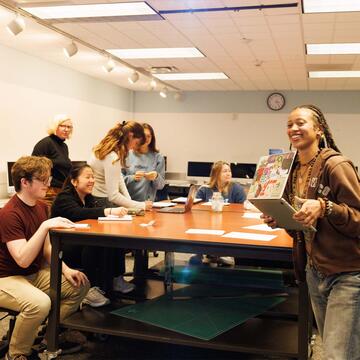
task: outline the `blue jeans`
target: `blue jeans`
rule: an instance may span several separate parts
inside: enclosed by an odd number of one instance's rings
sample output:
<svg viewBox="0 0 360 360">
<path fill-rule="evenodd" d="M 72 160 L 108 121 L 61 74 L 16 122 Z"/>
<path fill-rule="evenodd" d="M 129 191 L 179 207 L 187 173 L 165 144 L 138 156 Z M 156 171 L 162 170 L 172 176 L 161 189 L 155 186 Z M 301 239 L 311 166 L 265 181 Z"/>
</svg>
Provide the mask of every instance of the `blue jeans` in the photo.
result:
<svg viewBox="0 0 360 360">
<path fill-rule="evenodd" d="M 324 349 L 324 359 L 329 360 L 360 360 L 360 272 L 341 273 L 328 276 L 323 275 L 313 267 L 307 266 L 306 276 L 313 310 L 320 335 L 322 338 Z"/>
</svg>

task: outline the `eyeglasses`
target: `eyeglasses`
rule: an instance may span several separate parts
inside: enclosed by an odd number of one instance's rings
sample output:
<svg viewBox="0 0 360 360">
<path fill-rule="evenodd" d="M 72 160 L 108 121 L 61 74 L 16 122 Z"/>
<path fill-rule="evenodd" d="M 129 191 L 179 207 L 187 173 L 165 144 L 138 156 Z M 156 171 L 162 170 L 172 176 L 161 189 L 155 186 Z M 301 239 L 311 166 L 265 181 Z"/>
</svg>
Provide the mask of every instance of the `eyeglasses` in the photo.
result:
<svg viewBox="0 0 360 360">
<path fill-rule="evenodd" d="M 68 130 L 72 130 L 73 128 L 73 126 L 71 125 L 64 125 L 62 124 L 58 126 L 59 128 Z"/>
<path fill-rule="evenodd" d="M 36 178 L 38 177 L 33 177 L 33 180 L 35 180 L 39 181 L 43 183 L 43 185 L 48 186 L 50 185 L 53 177 L 52 176 L 48 176 L 50 177 L 46 179 L 47 180 Z"/>
</svg>

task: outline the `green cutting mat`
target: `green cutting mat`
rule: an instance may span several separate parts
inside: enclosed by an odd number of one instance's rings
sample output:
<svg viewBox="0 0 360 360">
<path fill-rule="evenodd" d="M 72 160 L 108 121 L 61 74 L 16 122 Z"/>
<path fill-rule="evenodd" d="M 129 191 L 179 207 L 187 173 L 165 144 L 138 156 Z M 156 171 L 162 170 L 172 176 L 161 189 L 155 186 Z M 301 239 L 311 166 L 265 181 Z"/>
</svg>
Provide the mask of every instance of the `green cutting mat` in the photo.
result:
<svg viewBox="0 0 360 360">
<path fill-rule="evenodd" d="M 113 314 L 153 325 L 204 340 L 209 340 L 226 331 L 242 323 L 251 318 L 264 312 L 268 309 L 284 301 L 286 297 L 272 296 L 258 296 L 253 293 L 247 295 L 243 290 L 231 288 L 215 287 L 210 288 L 189 286 L 185 288 L 177 290 L 173 292 L 173 299 L 168 295 L 164 295 L 155 299 L 134 305 L 130 305 L 119 309 L 112 312 Z M 217 298 L 214 296 L 223 296 L 223 298 Z"/>
</svg>

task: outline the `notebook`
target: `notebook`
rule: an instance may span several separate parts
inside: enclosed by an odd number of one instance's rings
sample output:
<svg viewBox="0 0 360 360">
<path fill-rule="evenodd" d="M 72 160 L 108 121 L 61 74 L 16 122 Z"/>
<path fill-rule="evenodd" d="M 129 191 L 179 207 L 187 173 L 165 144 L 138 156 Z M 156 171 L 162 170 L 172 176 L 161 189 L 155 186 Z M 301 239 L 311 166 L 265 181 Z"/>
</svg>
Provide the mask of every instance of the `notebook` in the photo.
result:
<svg viewBox="0 0 360 360">
<path fill-rule="evenodd" d="M 293 215 L 296 211 L 284 198 L 285 187 L 289 177 L 291 168 L 295 158 L 296 152 L 291 151 L 286 153 L 269 155 L 261 157 L 257 166 L 254 178 L 249 190 L 247 199 L 262 212 L 273 217 L 276 221 L 278 226 L 290 230 L 300 230 L 309 229 L 293 219 Z M 316 231 L 315 227 L 310 227 L 312 231 Z"/>
<path fill-rule="evenodd" d="M 171 213 L 185 213 L 190 211 L 194 203 L 195 196 L 197 191 L 197 187 L 195 185 L 191 185 L 189 189 L 188 195 L 184 207 L 173 207 L 175 208 L 168 207 L 158 210 L 158 212 Z"/>
</svg>

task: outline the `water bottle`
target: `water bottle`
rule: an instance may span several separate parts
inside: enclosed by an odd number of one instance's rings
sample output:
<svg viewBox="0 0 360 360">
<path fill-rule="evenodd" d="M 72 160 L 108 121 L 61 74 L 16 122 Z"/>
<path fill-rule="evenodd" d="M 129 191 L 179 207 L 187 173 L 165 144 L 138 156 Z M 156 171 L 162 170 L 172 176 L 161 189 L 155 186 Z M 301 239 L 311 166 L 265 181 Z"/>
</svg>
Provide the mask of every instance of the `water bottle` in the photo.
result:
<svg viewBox="0 0 360 360">
<path fill-rule="evenodd" d="M 223 208 L 224 204 L 224 199 L 221 194 L 220 192 L 214 192 L 211 200 L 212 206 L 212 210 L 216 212 L 221 212 Z"/>
</svg>

